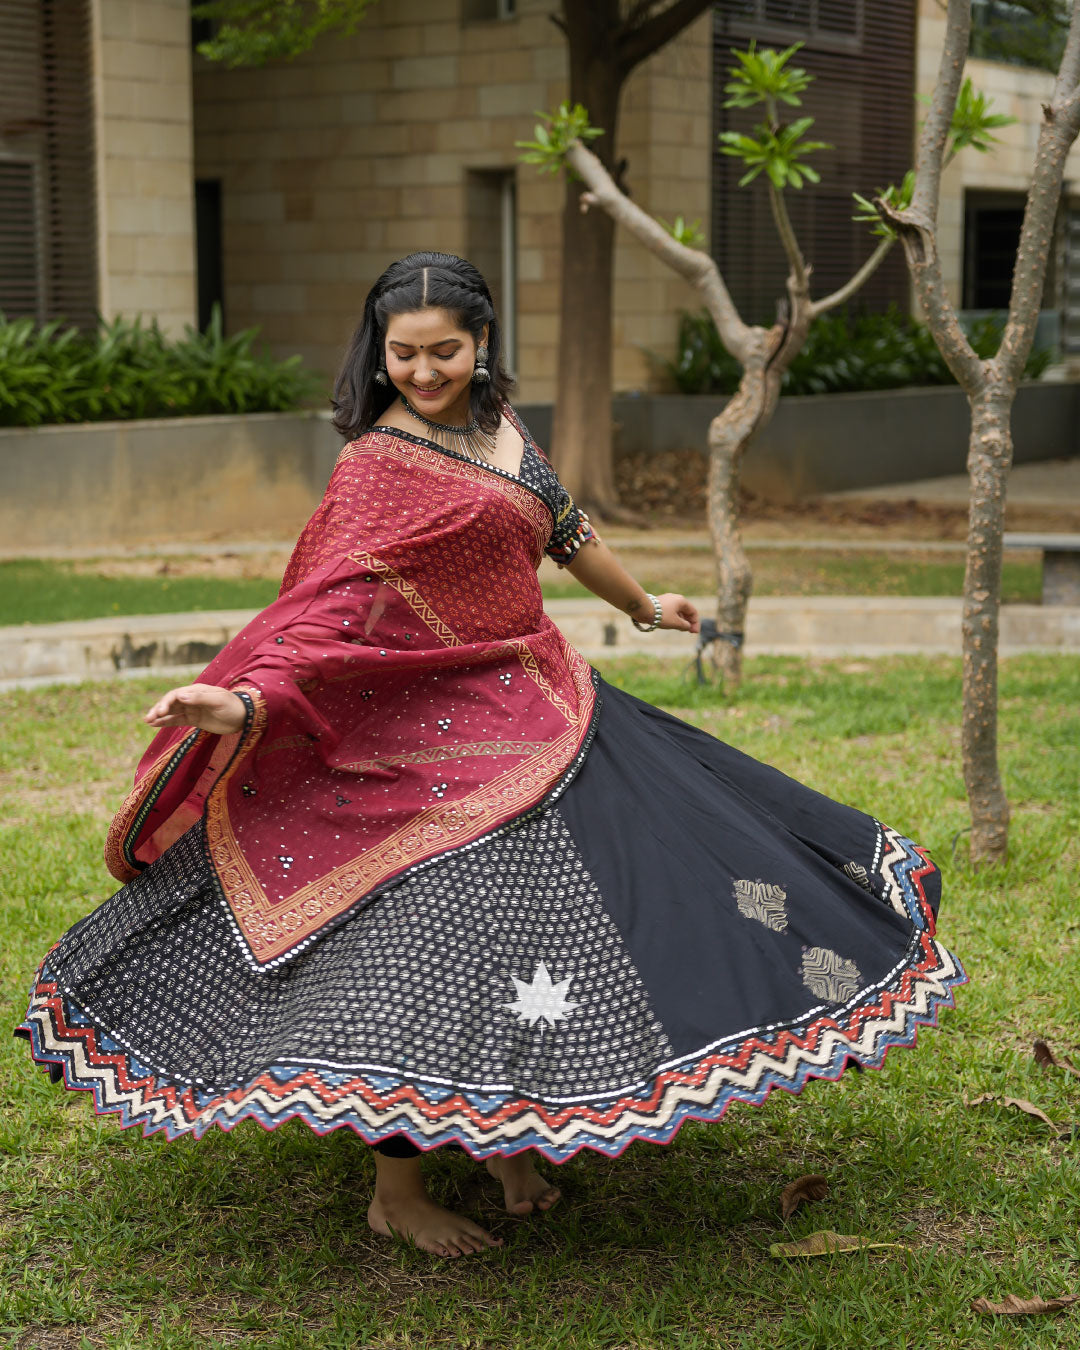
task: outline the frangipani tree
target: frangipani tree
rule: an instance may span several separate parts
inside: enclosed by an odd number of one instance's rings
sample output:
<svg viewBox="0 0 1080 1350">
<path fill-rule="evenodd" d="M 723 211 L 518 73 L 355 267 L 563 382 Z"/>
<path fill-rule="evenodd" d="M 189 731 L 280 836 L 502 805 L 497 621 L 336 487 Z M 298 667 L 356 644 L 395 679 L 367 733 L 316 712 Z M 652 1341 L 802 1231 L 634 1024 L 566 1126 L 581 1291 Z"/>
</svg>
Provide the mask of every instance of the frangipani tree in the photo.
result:
<svg viewBox="0 0 1080 1350">
<path fill-rule="evenodd" d="M 600 208 L 694 287 L 715 324 L 724 347 L 743 367 L 738 389 L 709 427 L 708 513 L 717 573 L 717 642 L 713 659 L 729 690 L 738 687 L 742 671 L 742 643 L 753 576 L 741 538 L 738 510 L 738 486 L 742 459 L 755 434 L 770 421 L 777 404 L 785 371 L 803 346 L 814 318 L 847 302 L 876 270 L 896 240 L 895 230 L 864 197 L 856 198 L 860 218 L 868 218 L 880 239 L 859 269 L 838 290 L 815 299 L 811 293 L 811 276 L 785 204 L 785 192 L 818 181 L 809 157 L 829 147 L 809 137 L 813 119 L 782 120 L 785 109 L 798 108 L 812 75 L 791 63 L 800 43 L 780 52 L 772 49 L 733 51 L 737 64 L 729 70 L 727 106 L 763 107 L 764 118 L 751 135 L 729 131 L 720 137 L 723 151 L 741 159 L 746 168 L 742 185 L 764 173 L 774 220 L 789 266 L 785 296 L 779 301 L 777 321 L 769 327 L 747 324 L 739 314 L 714 260 L 702 249 L 700 232 L 679 217 L 672 228 L 657 221 L 623 193 L 586 142 L 597 134 L 584 107 L 563 104 L 537 128 L 535 141 L 520 144 L 523 160 L 553 172 L 561 168 L 584 181 L 581 209 Z M 1002 119 L 992 118 L 982 100 L 969 89 L 966 99 L 958 102 L 950 155 L 969 144 L 983 149 Z M 903 184 L 879 191 L 879 200 L 903 207 L 913 186 L 910 176 Z"/>
<path fill-rule="evenodd" d="M 906 202 L 880 195 L 874 204 L 883 227 L 899 234 L 924 318 L 943 356 L 970 401 L 971 419 L 968 460 L 970 483 L 968 542 L 963 598 L 963 687 L 962 750 L 965 781 L 972 819 L 971 856 L 976 863 L 1003 859 L 1007 849 L 1009 809 L 997 762 L 997 664 L 1002 550 L 1007 478 L 1012 459 L 1011 408 L 1034 338 L 1066 160 L 1080 129 L 1080 0 L 1069 0 L 1069 31 L 1054 88 L 1043 114 L 1013 276 L 1008 315 L 999 351 L 991 359 L 980 359 L 972 349 L 946 291 L 937 245 L 937 207 L 950 126 L 969 86 L 961 81 L 970 38 L 971 0 L 948 0 L 947 23 L 937 82 L 918 145 L 912 192 Z"/>
</svg>

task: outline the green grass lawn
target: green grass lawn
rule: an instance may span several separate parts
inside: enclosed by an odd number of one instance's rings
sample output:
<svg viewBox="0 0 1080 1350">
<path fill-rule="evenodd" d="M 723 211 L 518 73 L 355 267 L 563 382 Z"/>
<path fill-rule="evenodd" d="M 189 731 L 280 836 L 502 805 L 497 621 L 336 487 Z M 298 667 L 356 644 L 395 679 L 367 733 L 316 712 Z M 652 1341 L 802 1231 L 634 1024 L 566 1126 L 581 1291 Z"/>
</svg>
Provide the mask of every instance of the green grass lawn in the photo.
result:
<svg viewBox="0 0 1080 1350">
<path fill-rule="evenodd" d="M 1075 1057 L 1080 1040 L 1078 865 L 1080 861 L 1080 658 L 1027 655 L 1002 664 L 1001 757 L 1014 812 L 1008 864 L 980 875 L 964 859 L 966 812 L 959 762 L 959 663 L 948 658 L 821 662 L 784 658 L 751 659 L 738 703 L 685 683 L 681 665 L 623 659 L 607 677 L 836 797 L 871 810 L 930 846 L 945 875 L 941 938 L 961 956 L 972 978 L 939 1030 L 923 1029 L 917 1050 L 892 1052 L 884 1070 L 811 1086 L 798 1099 L 777 1091 L 760 1109 L 737 1105 L 717 1125 L 688 1124 L 666 1149 L 637 1142 L 617 1161 L 586 1153 L 556 1171 L 565 1199 L 544 1219 L 514 1221 L 496 1209 L 496 1184 L 461 1154 L 428 1163 L 436 1194 L 506 1237 L 503 1250 L 446 1263 L 372 1236 L 363 1218 L 373 1173 L 370 1151 L 345 1130 L 320 1140 L 296 1122 L 267 1135 L 253 1124 L 169 1144 L 94 1117 L 85 1096 L 56 1088 L 30 1064 L 24 1042 L 2 1040 L 4 1105 L 0 1117 L 0 1342 L 27 1347 L 145 1347 L 149 1350 L 205 1350 L 221 1346 L 390 1350 L 621 1350 L 870 1350 L 1075 1346 L 1080 1343 L 1080 1305 L 1053 1318 L 977 1318 L 971 1298 L 1080 1293 L 1080 1174 L 1076 1142 L 1004 1106 L 964 1104 L 984 1092 L 1033 1100 L 1059 1125 L 1080 1121 L 1080 1080 L 1034 1064 L 1033 1037 Z M 114 889 L 101 864 L 102 831 L 147 737 L 137 717 L 161 683 L 139 681 L 21 691 L 0 696 L 0 781 L 6 805 L 0 830 L 0 946 L 5 1022 L 19 1021 L 35 963 L 61 931 Z M 903 1243 L 902 1248 L 784 1262 L 767 1248 L 820 1229 Z M 780 1191 L 798 1175 L 826 1174 L 830 1195 L 781 1220 Z"/>
<path fill-rule="evenodd" d="M 106 575 L 93 571 L 93 564 L 40 560 L 0 561 L 0 625 L 53 622 L 124 615 L 264 607 L 277 596 L 280 574 L 253 577 Z M 927 553 L 829 552 L 793 549 L 751 551 L 756 595 L 960 595 L 963 577 L 963 556 Z M 707 594 L 713 587 L 712 561 L 708 552 L 657 551 L 636 547 L 618 547 L 619 557 L 648 590 Z M 1007 561 L 1002 572 L 1004 601 L 1038 603 L 1041 591 L 1041 570 L 1038 563 Z M 543 591 L 548 599 L 587 596 L 591 593 L 563 571 L 554 579 L 545 578 Z"/>
<path fill-rule="evenodd" d="M 210 576 L 108 576 L 77 570 L 73 564 L 36 559 L 0 562 L 0 626 L 27 623 L 45 623 L 123 615 L 148 614 L 266 607 L 277 595 L 281 578 L 218 578 Z"/>
</svg>

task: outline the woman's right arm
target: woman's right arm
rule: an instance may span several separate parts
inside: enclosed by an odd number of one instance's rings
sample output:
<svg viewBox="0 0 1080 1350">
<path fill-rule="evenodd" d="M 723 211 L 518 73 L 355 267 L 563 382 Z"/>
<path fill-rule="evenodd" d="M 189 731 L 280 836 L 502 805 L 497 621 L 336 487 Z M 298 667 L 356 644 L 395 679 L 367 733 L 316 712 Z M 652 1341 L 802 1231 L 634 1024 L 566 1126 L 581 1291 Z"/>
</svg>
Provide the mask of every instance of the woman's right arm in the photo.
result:
<svg viewBox="0 0 1080 1350">
<path fill-rule="evenodd" d="M 145 713 L 143 721 L 154 727 L 189 726 L 219 734 L 228 734 L 241 731 L 247 714 L 243 700 L 230 690 L 213 685 L 196 683 L 170 690 Z"/>
</svg>

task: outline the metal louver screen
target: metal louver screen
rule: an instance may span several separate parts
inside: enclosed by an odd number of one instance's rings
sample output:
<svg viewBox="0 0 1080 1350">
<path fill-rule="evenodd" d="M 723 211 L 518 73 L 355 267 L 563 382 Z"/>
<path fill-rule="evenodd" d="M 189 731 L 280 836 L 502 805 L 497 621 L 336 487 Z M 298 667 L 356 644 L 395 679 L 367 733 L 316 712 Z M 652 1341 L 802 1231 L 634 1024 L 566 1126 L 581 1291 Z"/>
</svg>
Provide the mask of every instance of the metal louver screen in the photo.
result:
<svg viewBox="0 0 1080 1350">
<path fill-rule="evenodd" d="M 97 302 L 96 217 L 92 99 L 90 73 L 90 17 L 88 0 L 0 0 L 0 308 L 10 317 L 28 315 L 41 321 L 60 317 L 86 330 L 95 326 Z"/>
<path fill-rule="evenodd" d="M 809 160 L 821 175 L 821 182 L 785 192 L 785 199 L 801 249 L 812 270 L 811 291 L 816 299 L 840 287 L 867 258 L 876 243 L 867 226 L 853 222 L 852 191 L 868 196 L 891 182 L 899 182 L 914 160 L 915 0 L 725 0 L 714 9 L 714 131 L 749 131 L 762 117 L 762 109 L 725 109 L 723 88 L 734 60 L 729 49 L 750 45 L 782 49 L 801 39 L 805 44 L 792 60 L 815 77 L 802 96 L 802 107 L 785 110 L 789 120 L 806 115 L 816 119 L 809 135 L 834 147 L 814 154 Z M 740 189 L 741 162 L 714 149 L 712 188 L 712 252 L 746 321 L 772 323 L 778 299 L 784 296 L 787 265 L 772 217 L 764 176 Z M 909 284 L 901 251 L 897 247 L 850 303 L 853 309 L 883 310 L 890 302 L 908 306 Z"/>
<path fill-rule="evenodd" d="M 35 164 L 31 161 L 0 158 L 0 313 L 9 318 L 28 316 L 37 317 L 41 310 L 40 276 L 41 270 L 37 254 L 38 235 L 35 196 Z"/>
</svg>

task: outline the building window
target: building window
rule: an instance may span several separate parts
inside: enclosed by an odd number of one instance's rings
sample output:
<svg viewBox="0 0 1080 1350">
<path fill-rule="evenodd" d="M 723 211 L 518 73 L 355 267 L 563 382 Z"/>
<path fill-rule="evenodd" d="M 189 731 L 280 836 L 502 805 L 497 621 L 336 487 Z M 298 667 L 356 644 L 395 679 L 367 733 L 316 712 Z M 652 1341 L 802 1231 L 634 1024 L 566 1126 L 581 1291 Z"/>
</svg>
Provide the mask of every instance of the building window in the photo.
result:
<svg viewBox="0 0 1080 1350">
<path fill-rule="evenodd" d="M 220 179 L 196 179 L 195 184 L 195 219 L 198 321 L 199 331 L 205 331 L 211 317 L 212 307 L 216 303 L 224 310 L 222 206 L 222 185 Z"/>
<path fill-rule="evenodd" d="M 1067 17 L 1063 20 L 1060 0 L 1029 0 L 1025 3 L 1014 3 L 1010 0 L 973 0 L 970 51 L 970 56 L 1017 65 L 1057 71 L 1062 57 L 1067 30 Z"/>
<path fill-rule="evenodd" d="M 462 18 L 466 22 L 507 21 L 517 17 L 517 0 L 463 0 Z"/>
<path fill-rule="evenodd" d="M 764 43 L 775 42 L 787 45 L 796 41 L 808 42 L 816 47 L 849 50 L 858 49 L 861 39 L 863 15 L 863 0 L 731 0 L 719 7 L 727 21 L 728 31 L 734 36 L 757 39 Z"/>
<path fill-rule="evenodd" d="M 96 328 L 98 296 L 94 123 L 90 76 L 90 15 L 87 0 L 0 0 L 0 217 L 0 307 L 9 317 L 22 316 L 42 321 L 58 318 L 84 329 Z"/>
<path fill-rule="evenodd" d="M 469 259 L 481 272 L 489 284 L 502 331 L 503 361 L 508 370 L 517 371 L 517 230 L 516 179 L 514 170 L 473 170 L 468 172 L 466 186 L 467 252 Z"/>
<path fill-rule="evenodd" d="M 965 198 L 964 268 L 962 305 L 965 310 L 991 310 L 1008 309 L 1013 271 L 1023 218 L 1025 199 L 1022 193 L 993 194 L 968 192 Z"/>
</svg>

